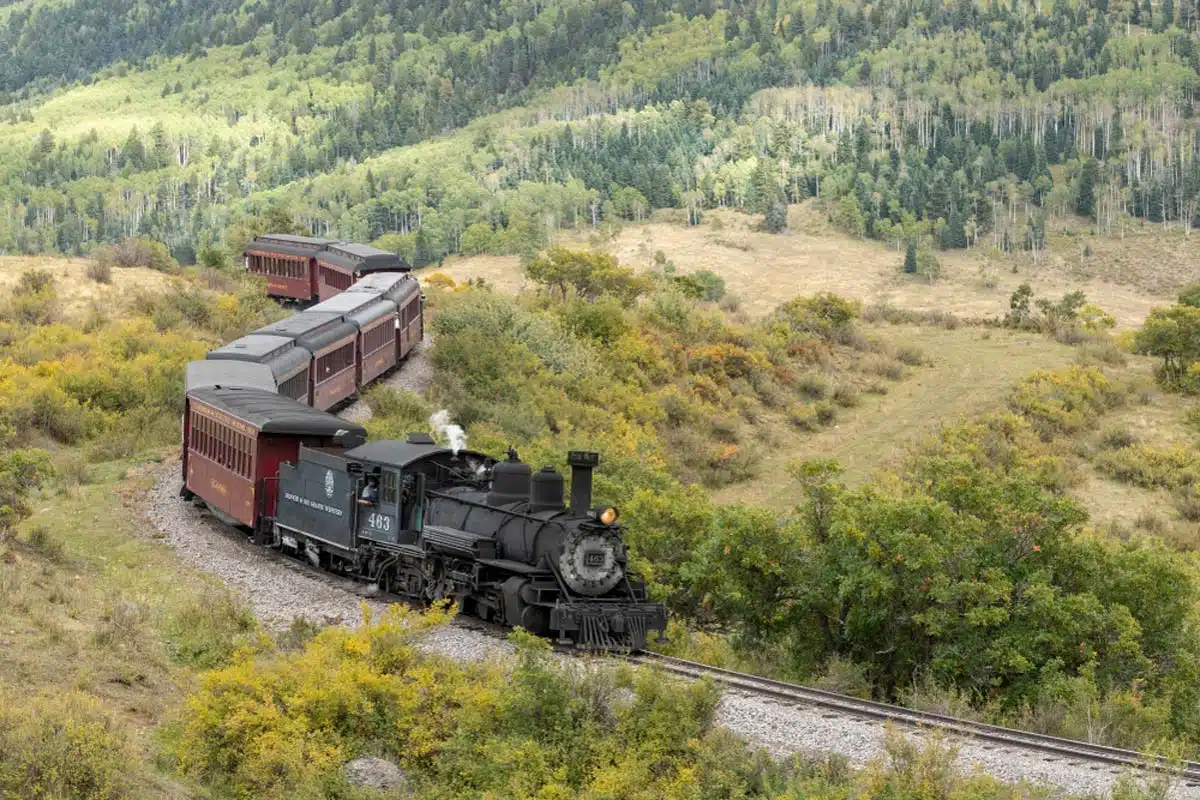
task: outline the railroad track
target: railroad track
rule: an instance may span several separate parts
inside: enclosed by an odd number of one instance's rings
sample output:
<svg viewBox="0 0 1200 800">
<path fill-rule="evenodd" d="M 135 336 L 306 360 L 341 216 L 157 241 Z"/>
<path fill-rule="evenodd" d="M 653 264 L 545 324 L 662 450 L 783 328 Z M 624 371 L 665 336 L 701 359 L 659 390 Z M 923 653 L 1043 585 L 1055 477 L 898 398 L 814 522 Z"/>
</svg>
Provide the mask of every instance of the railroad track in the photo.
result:
<svg viewBox="0 0 1200 800">
<path fill-rule="evenodd" d="M 1174 772 L 1187 787 L 1200 787 L 1200 762 L 1184 762 L 1175 769 L 1163 757 L 1143 755 L 1131 750 L 1084 742 L 965 720 L 931 712 L 913 710 L 737 672 L 651 652 L 641 652 L 620 657 L 631 663 L 653 667 L 678 676 L 694 679 L 707 677 L 727 688 L 795 706 L 815 707 L 840 715 L 878 722 L 891 722 L 911 728 L 935 729 L 989 744 L 998 748 L 1012 748 L 1041 753 L 1049 759 L 1060 759 L 1070 764 L 1099 763 L 1114 767 Z"/>
</svg>

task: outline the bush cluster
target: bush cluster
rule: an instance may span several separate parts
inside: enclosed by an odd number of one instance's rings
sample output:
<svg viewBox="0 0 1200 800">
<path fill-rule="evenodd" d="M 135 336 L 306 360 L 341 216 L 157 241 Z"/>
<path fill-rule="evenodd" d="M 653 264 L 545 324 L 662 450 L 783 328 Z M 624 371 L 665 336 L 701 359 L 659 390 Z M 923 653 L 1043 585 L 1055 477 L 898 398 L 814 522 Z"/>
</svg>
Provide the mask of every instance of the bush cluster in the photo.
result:
<svg viewBox="0 0 1200 800">
<path fill-rule="evenodd" d="M 1200 744 L 1191 666 L 1200 656 L 1191 634 L 1199 590 L 1191 566 L 1154 536 L 1133 536 L 1121 543 L 1095 537 L 1087 530 L 1085 511 L 1062 494 L 1070 478 L 1061 443 L 1064 434 L 1090 426 L 1121 397 L 1097 370 L 1077 367 L 1032 375 L 1013 393 L 1009 411 L 943 429 L 915 448 L 897 473 L 863 489 L 841 486 L 832 461 L 796 465 L 796 510 L 785 517 L 749 507 L 714 507 L 702 496 L 679 489 L 639 491 L 625 507 L 630 545 L 644 561 L 654 589 L 678 615 L 731 632 L 736 657 L 802 680 L 829 680 L 850 686 L 859 674 L 875 696 L 894 698 L 919 690 L 931 702 L 942 695 L 995 720 L 1138 747 L 1172 735 Z M 1139 447 L 1114 435 L 1112 454 Z M 1163 474 L 1180 475 L 1182 466 L 1174 463 Z"/>
<path fill-rule="evenodd" d="M 139 267 L 162 272 L 174 272 L 177 268 L 166 245 L 160 242 L 140 237 L 129 237 L 119 243 L 101 246 L 93 251 L 91 255 L 92 263 L 89 267 L 89 275 L 99 282 L 107 282 L 113 268 L 126 268 Z"/>
<path fill-rule="evenodd" d="M 95 699 L 80 692 L 72 691 L 63 694 L 21 697 L 0 691 L 0 797 L 64 797 L 115 800 L 133 796 L 127 777 L 132 751 L 118 726 L 103 712 Z"/>
<path fill-rule="evenodd" d="M 353 632 L 341 627 L 323 630 L 298 649 L 260 654 L 204 676 L 168 739 L 176 765 L 189 776 L 233 796 L 264 798 L 354 798 L 363 796 L 348 786 L 340 770 L 345 761 L 368 754 L 391 759 L 403 769 L 409 784 L 407 795 L 418 800 L 447 800 L 464 797 L 524 798 L 611 797 L 630 798 L 771 797 L 920 796 L 1018 800 L 1023 791 L 984 777 L 960 777 L 951 767 L 957 753 L 939 740 L 919 748 L 900 735 L 888 736 L 883 755 L 858 774 L 840 757 L 775 760 L 715 725 L 718 693 L 713 684 L 673 682 L 648 670 L 567 669 L 549 657 L 547 643 L 518 630 L 510 637 L 518 647 L 515 660 L 464 665 L 418 653 L 416 638 L 446 618 L 437 609 L 423 616 L 396 606 Z"/>
<path fill-rule="evenodd" d="M 639 282 L 609 259 L 558 249 L 529 265 L 528 275 L 548 288 L 543 295 L 514 298 L 443 282 L 430 295 L 435 307 L 431 328 L 436 338 L 431 358 L 438 374 L 434 402 L 449 409 L 456 422 L 502 447 L 514 441 L 530 443 L 539 457 L 558 463 L 564 450 L 590 444 L 603 451 L 614 474 L 623 473 L 617 502 L 635 486 L 659 484 L 666 476 L 648 474 L 666 465 L 672 477 L 713 487 L 752 477 L 761 457 L 754 429 L 772 409 L 784 412 L 799 430 L 833 423 L 838 407 L 855 407 L 880 355 L 855 326 L 859 306 L 831 293 L 793 300 L 764 322 L 749 326 L 735 324 L 720 310 L 704 304 L 704 293 L 687 289 L 666 267 L 660 279 Z M 396 430 L 399 423 L 385 418 L 376 421 L 376 430 Z M 844 373 L 836 382 L 829 379 L 836 358 Z M 894 380 L 903 376 L 903 366 L 881 373 Z M 414 415 L 401 411 L 396 415 L 410 425 Z"/>
</svg>

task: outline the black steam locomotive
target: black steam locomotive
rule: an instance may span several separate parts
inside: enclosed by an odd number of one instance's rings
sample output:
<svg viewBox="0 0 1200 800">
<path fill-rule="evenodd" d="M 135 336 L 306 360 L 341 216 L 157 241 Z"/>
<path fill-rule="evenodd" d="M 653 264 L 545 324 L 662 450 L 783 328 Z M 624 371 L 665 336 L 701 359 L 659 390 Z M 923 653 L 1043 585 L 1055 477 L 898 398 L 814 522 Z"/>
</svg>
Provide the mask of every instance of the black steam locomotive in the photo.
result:
<svg viewBox="0 0 1200 800">
<path fill-rule="evenodd" d="M 564 477 L 550 466 L 534 474 L 510 449 L 507 460 L 499 462 L 479 452 L 441 448 L 426 434 L 411 434 L 407 441 L 375 441 L 348 450 L 301 446 L 298 461 L 280 465 L 276 509 L 268 544 L 309 560 L 313 565 L 377 584 L 381 590 L 418 602 L 453 600 L 464 613 L 582 646 L 606 649 L 644 649 L 649 631 L 665 631 L 666 613 L 663 604 L 647 601 L 644 584 L 630 574 L 615 507 L 590 508 L 592 470 L 599 460 L 595 453 L 571 452 L 572 486 L 569 509 L 564 503 Z"/>
</svg>

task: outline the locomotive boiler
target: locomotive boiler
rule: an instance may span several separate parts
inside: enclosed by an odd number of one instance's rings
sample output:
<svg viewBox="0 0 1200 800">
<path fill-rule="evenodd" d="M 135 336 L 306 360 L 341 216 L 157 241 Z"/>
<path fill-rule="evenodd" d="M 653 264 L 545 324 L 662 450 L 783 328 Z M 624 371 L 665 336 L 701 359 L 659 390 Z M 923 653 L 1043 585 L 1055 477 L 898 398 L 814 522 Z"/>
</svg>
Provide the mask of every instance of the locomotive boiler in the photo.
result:
<svg viewBox="0 0 1200 800">
<path fill-rule="evenodd" d="M 280 464 L 272 545 L 319 566 L 374 583 L 383 591 L 421 602 L 452 601 L 465 613 L 581 646 L 606 649 L 643 649 L 650 631 L 666 631 L 666 607 L 647 599 L 645 583 L 630 572 L 616 507 L 591 505 L 592 472 L 599 460 L 596 453 L 573 451 L 567 456 L 572 473 L 569 507 L 564 498 L 565 477 L 551 466 L 534 473 L 511 449 L 501 462 L 479 452 L 440 447 L 426 434 L 411 434 L 406 441 L 373 441 L 354 448 L 301 447 L 297 462 Z"/>
</svg>

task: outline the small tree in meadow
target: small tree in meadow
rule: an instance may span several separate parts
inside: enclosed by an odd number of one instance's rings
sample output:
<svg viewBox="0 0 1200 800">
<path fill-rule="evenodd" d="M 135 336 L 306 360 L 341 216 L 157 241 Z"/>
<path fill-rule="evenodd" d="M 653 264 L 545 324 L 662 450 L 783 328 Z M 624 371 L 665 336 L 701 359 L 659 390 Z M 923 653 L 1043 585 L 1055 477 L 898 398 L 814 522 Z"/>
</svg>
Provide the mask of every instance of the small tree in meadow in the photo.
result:
<svg viewBox="0 0 1200 800">
<path fill-rule="evenodd" d="M 907 248 L 903 266 L 904 273 L 909 274 L 916 274 L 917 270 L 917 252 L 914 245 L 909 244 Z"/>
<path fill-rule="evenodd" d="M 916 273 L 931 283 L 935 281 L 941 275 L 941 265 L 935 254 L 930 250 L 925 249 L 917 253 L 916 262 Z"/>
<path fill-rule="evenodd" d="M 778 234 L 787 229 L 787 208 L 782 202 L 776 202 L 771 205 L 766 214 L 764 220 L 764 229 L 771 233 Z"/>
</svg>

